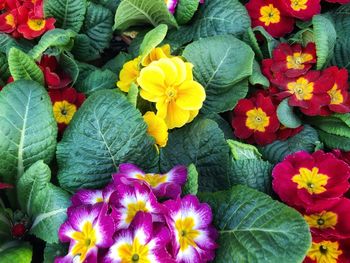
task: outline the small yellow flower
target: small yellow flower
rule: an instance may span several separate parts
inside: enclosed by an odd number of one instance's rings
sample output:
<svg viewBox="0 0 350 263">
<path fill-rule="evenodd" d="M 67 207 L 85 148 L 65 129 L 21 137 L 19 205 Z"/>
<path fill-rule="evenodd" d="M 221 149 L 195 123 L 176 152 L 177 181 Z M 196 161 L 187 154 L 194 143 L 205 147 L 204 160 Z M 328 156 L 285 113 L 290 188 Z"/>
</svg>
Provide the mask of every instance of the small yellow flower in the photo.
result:
<svg viewBox="0 0 350 263">
<path fill-rule="evenodd" d="M 148 127 L 147 131 L 149 135 L 153 137 L 155 139 L 156 143 L 159 147 L 165 147 L 167 143 L 168 139 L 168 128 L 164 120 L 161 118 L 155 115 L 155 114 L 156 113 L 148 111 L 143 117 Z"/>
<path fill-rule="evenodd" d="M 146 56 L 142 61 L 142 66 L 147 66 L 153 62 L 153 61 L 157 61 L 161 59 L 162 58 L 169 58 L 173 57 L 171 55 L 170 45 L 166 44 L 161 47 L 157 47 L 152 50 L 149 55 Z"/>
<path fill-rule="evenodd" d="M 139 68 L 140 57 L 138 57 L 134 59 L 125 63 L 119 75 L 119 81 L 117 82 L 117 86 L 124 92 L 129 92 L 130 87 L 132 83 L 138 84 L 137 83 L 137 79 L 139 76 L 140 71 Z"/>
<path fill-rule="evenodd" d="M 65 100 L 63 101 L 58 101 L 54 103 L 53 107 L 53 111 L 55 119 L 57 123 L 63 123 L 67 125 L 69 124 L 73 117 L 77 109 L 76 105 L 70 103 Z"/>
<path fill-rule="evenodd" d="M 178 57 L 171 58 L 164 58 L 153 62 L 148 66 L 142 69 L 139 77 L 137 81 L 141 88 L 140 93 L 141 97 L 148 101 L 156 103 L 157 112 L 157 116 L 164 119 L 169 129 L 181 127 L 195 118 L 201 108 L 206 97 L 205 91 L 202 85 L 193 80 L 192 70 L 193 66 L 191 63 L 185 62 Z"/>
</svg>

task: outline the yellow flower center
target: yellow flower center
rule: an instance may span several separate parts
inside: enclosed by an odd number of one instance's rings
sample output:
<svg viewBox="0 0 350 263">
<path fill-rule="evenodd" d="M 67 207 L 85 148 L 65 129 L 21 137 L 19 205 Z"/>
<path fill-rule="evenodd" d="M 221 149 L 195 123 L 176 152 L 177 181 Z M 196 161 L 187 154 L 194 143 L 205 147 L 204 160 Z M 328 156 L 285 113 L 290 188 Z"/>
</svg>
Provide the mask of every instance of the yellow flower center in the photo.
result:
<svg viewBox="0 0 350 263">
<path fill-rule="evenodd" d="M 327 92 L 331 99 L 330 105 L 338 105 L 343 103 L 344 102 L 344 98 L 342 94 L 340 88 L 339 90 L 337 84 L 333 84 L 335 85 Z"/>
<path fill-rule="evenodd" d="M 39 31 L 45 28 L 46 23 L 45 19 L 28 19 L 28 22 L 27 23 L 30 29 L 34 31 Z"/>
<path fill-rule="evenodd" d="M 127 214 L 126 223 L 130 224 L 134 218 L 137 213 L 137 212 L 141 211 L 144 212 L 148 212 L 148 208 L 146 207 L 146 203 L 143 201 L 137 201 L 137 203 L 132 203 L 127 206 Z"/>
<path fill-rule="evenodd" d="M 72 237 L 76 242 L 71 251 L 74 257 L 75 256 L 79 255 L 80 257 L 80 262 L 84 261 L 89 250 L 93 248 L 95 246 L 97 239 L 95 230 L 94 230 L 91 222 L 86 222 L 83 226 L 83 227 L 81 232 L 73 232 Z"/>
<path fill-rule="evenodd" d="M 77 107 L 73 104 L 70 103 L 64 100 L 65 101 L 59 101 L 54 103 L 53 109 L 54 115 L 55 118 L 57 123 L 63 123 L 67 125 L 69 124 L 72 119 L 74 115 L 77 110 Z"/>
<path fill-rule="evenodd" d="M 309 1 L 307 0 L 291 0 L 291 6 L 293 10 L 298 11 L 307 9 L 307 5 L 305 4 Z"/>
<path fill-rule="evenodd" d="M 130 244 L 126 243 L 118 247 L 118 248 L 117 252 L 120 258 L 122 263 L 151 263 L 151 260 L 149 256 L 149 249 L 147 245 L 142 245 L 139 241 L 137 237 L 135 237 L 132 244 Z"/>
<path fill-rule="evenodd" d="M 318 213 L 309 215 L 304 215 L 304 218 L 307 222 L 311 228 L 325 229 L 329 228 L 334 229 L 337 223 L 337 221 L 338 217 L 336 213 L 324 211 L 320 212 L 322 213 Z"/>
<path fill-rule="evenodd" d="M 309 82 L 306 78 L 302 77 L 299 77 L 296 82 L 292 82 L 288 83 L 287 87 L 290 93 L 295 95 L 298 100 L 310 100 L 312 97 L 313 96 L 314 84 L 313 82 Z"/>
<path fill-rule="evenodd" d="M 309 251 L 308 252 L 307 256 L 318 263 L 337 263 L 338 261 L 338 257 L 343 253 L 341 249 L 339 249 L 339 242 L 323 241 L 319 243 L 317 243 L 313 242 L 311 247 Z"/>
<path fill-rule="evenodd" d="M 103 202 L 103 198 L 101 197 L 97 197 L 99 198 L 96 198 L 95 202 L 96 200 L 96 204 L 97 203 Z"/>
<path fill-rule="evenodd" d="M 269 126 L 270 121 L 270 117 L 268 117 L 266 113 L 260 108 L 254 108 L 254 109 L 247 111 L 246 115 L 247 117 L 246 122 L 246 126 L 250 129 L 255 131 L 264 132 L 266 127 Z"/>
<path fill-rule="evenodd" d="M 177 95 L 177 89 L 176 89 L 173 87 L 168 87 L 165 92 L 167 98 L 166 101 L 169 102 L 176 99 Z"/>
<path fill-rule="evenodd" d="M 15 19 L 13 15 L 11 14 L 9 14 L 5 16 L 6 24 L 10 25 L 12 28 L 15 28 L 16 24 L 15 23 Z"/>
<path fill-rule="evenodd" d="M 326 191 L 326 188 L 324 187 L 327 183 L 329 178 L 327 175 L 319 173 L 318 174 L 319 170 L 317 167 L 313 167 L 311 171 L 307 168 L 300 168 L 299 170 L 299 174 L 293 176 L 292 179 L 293 182 L 298 184 L 298 189 L 302 189 L 303 188 L 307 190 L 310 194 L 318 194 L 322 193 Z"/>
<path fill-rule="evenodd" d="M 149 174 L 141 175 L 143 174 L 138 174 L 136 175 L 137 179 L 138 179 L 146 181 L 150 186 L 154 188 L 167 181 L 167 175 L 153 174 Z"/>
<path fill-rule="evenodd" d="M 310 61 L 314 58 L 313 57 L 311 54 L 305 53 L 296 52 L 291 56 L 287 56 L 286 61 L 287 59 L 287 68 L 290 69 L 304 69 L 304 67 L 305 67 L 303 63 Z"/>
<path fill-rule="evenodd" d="M 279 23 L 281 19 L 280 16 L 280 11 L 271 4 L 267 5 L 269 6 L 262 6 L 260 9 L 260 15 L 259 20 L 264 23 L 265 23 L 265 26 L 269 26 L 271 24 Z"/>
<path fill-rule="evenodd" d="M 176 219 L 175 226 L 180 246 L 180 250 L 182 251 L 186 250 L 189 246 L 196 247 L 197 247 L 196 243 L 195 243 L 194 239 L 199 236 L 199 231 L 194 229 L 195 224 L 193 218 L 189 217 L 185 217 L 187 218 L 181 218 L 177 220 Z"/>
</svg>

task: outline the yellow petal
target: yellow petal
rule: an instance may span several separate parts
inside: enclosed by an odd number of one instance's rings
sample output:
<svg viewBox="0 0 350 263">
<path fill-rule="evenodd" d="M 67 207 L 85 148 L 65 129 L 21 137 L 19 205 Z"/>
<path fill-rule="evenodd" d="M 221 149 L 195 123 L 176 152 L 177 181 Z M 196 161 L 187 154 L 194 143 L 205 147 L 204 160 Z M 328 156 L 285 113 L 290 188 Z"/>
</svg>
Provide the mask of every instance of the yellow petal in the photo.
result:
<svg viewBox="0 0 350 263">
<path fill-rule="evenodd" d="M 139 61 L 139 57 L 127 62 L 124 64 L 122 69 L 119 74 L 119 82 L 118 80 L 117 85 L 123 92 L 128 92 L 132 83 L 135 82 L 135 84 L 140 72 L 139 71 L 138 65 Z"/>
<path fill-rule="evenodd" d="M 170 101 L 168 105 L 166 118 L 165 121 L 169 129 L 178 128 L 182 127 L 183 126 L 188 122 L 190 115 L 189 111 L 181 109 L 182 108 L 178 107 L 174 101 Z"/>
<path fill-rule="evenodd" d="M 186 80 L 193 80 L 193 69 L 194 65 L 188 62 L 184 63 L 186 64 Z"/>
<path fill-rule="evenodd" d="M 166 97 L 163 98 L 156 103 L 157 115 L 159 117 L 163 119 L 165 119 L 168 111 L 168 102 L 166 101 Z"/>
<path fill-rule="evenodd" d="M 205 91 L 201 84 L 195 81 L 185 81 L 178 89 L 176 104 L 180 107 L 186 110 L 198 110 L 201 108 L 206 97 Z"/>
<path fill-rule="evenodd" d="M 167 143 L 168 139 L 168 128 L 164 120 L 160 117 L 156 116 L 154 112 L 147 112 L 143 117 L 148 127 L 147 132 L 148 130 L 149 135 L 153 137 L 155 140 L 157 145 L 161 147 L 165 147 Z"/>
<path fill-rule="evenodd" d="M 187 76 L 187 70 L 186 63 L 179 57 L 175 57 L 171 59 L 173 60 L 172 61 L 176 67 L 177 71 L 177 76 L 176 80 L 173 85 L 176 86 L 180 85 L 186 80 Z"/>
<path fill-rule="evenodd" d="M 155 97 L 159 97 L 163 95 L 165 91 L 166 88 L 164 83 L 165 81 L 165 76 L 161 68 L 152 65 L 146 67 L 141 70 L 140 75 L 137 81 L 141 88 L 141 90 L 145 90 L 147 92 L 151 94 Z M 142 97 L 142 92 L 141 95 Z M 146 99 L 148 98 L 143 98 Z"/>
<path fill-rule="evenodd" d="M 143 66 L 147 66 L 153 62 L 153 61 L 157 61 L 162 58 L 168 58 L 172 57 L 170 53 L 170 45 L 167 44 L 161 47 L 157 47 L 153 49 L 152 50 L 149 55 L 148 55 L 142 60 L 142 64 Z"/>
<path fill-rule="evenodd" d="M 187 123 L 188 123 L 192 122 L 197 115 L 198 115 L 199 111 L 200 110 L 196 110 L 194 111 L 189 111 L 190 115 L 189 119 Z"/>
<path fill-rule="evenodd" d="M 155 66 L 156 66 L 162 70 L 165 76 L 165 85 L 167 86 L 171 86 L 176 82 L 178 73 L 177 70 L 177 68 L 172 60 L 173 59 L 166 58 L 164 58 L 152 63 L 150 66 L 154 65 Z"/>
</svg>

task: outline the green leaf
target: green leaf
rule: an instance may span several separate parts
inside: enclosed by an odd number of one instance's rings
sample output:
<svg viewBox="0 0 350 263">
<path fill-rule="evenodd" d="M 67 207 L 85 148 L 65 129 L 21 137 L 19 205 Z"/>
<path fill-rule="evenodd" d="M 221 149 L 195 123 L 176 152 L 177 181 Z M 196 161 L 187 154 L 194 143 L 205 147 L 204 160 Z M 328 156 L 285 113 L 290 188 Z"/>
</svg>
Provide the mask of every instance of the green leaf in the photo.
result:
<svg viewBox="0 0 350 263">
<path fill-rule="evenodd" d="M 79 74 L 79 69 L 77 64 L 74 59 L 74 58 L 71 53 L 67 52 L 65 52 L 61 54 L 59 62 L 64 71 L 68 73 L 72 80 L 72 83 L 69 85 L 73 86 L 76 82 L 78 78 Z"/>
<path fill-rule="evenodd" d="M 11 74 L 15 81 L 20 80 L 33 80 L 37 82 L 42 85 L 44 85 L 44 77 L 43 73 L 39 67 L 32 58 L 20 50 L 14 47 L 10 49 L 8 56 L 8 61 L 9 67 Z"/>
<path fill-rule="evenodd" d="M 228 139 L 227 142 L 230 147 L 232 155 L 235 160 L 243 160 L 256 159 L 260 159 L 262 155 L 261 154 L 256 147 L 252 146 L 254 145 L 246 144 L 242 143 L 238 141 Z"/>
<path fill-rule="evenodd" d="M 70 197 L 68 193 L 50 183 L 51 175 L 50 168 L 42 161 L 38 161 L 31 166 L 23 175 L 19 180 L 17 185 L 18 191 L 18 198 L 21 207 L 33 220 L 32 227 L 31 225 L 30 233 L 49 243 L 58 243 L 58 230 L 61 225 L 66 219 L 66 210 L 70 205 Z"/>
<path fill-rule="evenodd" d="M 2 251 L 0 247 L 0 254 L 1 262 L 4 263 L 12 263 L 16 262 L 21 263 L 28 263 L 32 262 L 32 249 L 30 245 L 25 243 L 24 244 L 22 243 L 17 246 L 13 247 L 3 250 Z"/>
<path fill-rule="evenodd" d="M 325 17 L 327 16 L 321 15 L 315 15 L 312 19 L 316 48 L 317 56 L 317 69 L 319 70 L 324 68 L 332 57 L 333 56 L 334 48 L 336 42 L 337 36 L 334 26 L 330 20 Z"/>
<path fill-rule="evenodd" d="M 153 25 L 155 27 L 161 24 L 165 24 L 171 27 L 177 27 L 177 23 L 173 16 L 169 12 L 165 3 L 163 0 L 123 0 L 118 7 L 115 16 L 115 23 L 113 28 L 120 31 L 124 31 L 129 28 L 133 26 L 141 26 L 147 24 Z"/>
<path fill-rule="evenodd" d="M 6 83 L 8 79 L 11 75 L 9 69 L 8 61 L 7 60 L 7 56 L 5 54 L 1 53 L 0 54 L 0 79 L 4 82 Z"/>
<path fill-rule="evenodd" d="M 270 85 L 269 80 L 262 74 L 259 63 L 255 60 L 253 62 L 253 67 L 252 74 L 249 78 L 249 83 L 253 85 L 260 85 L 264 87 L 269 87 Z"/>
<path fill-rule="evenodd" d="M 118 79 L 116 74 L 107 69 L 105 70 L 96 69 L 87 74 L 84 79 L 78 80 L 75 86 L 78 91 L 87 94 L 85 95 L 90 95 L 94 92 L 99 90 L 110 89 L 115 89 L 116 87 L 116 83 Z"/>
<path fill-rule="evenodd" d="M 14 239 L 11 232 L 12 226 L 12 217 L 11 215 L 12 211 L 8 209 L 7 209 L 1 205 L 0 208 L 0 246 L 6 241 Z M 2 202 L 2 200 L 0 200 L 0 205 Z"/>
<path fill-rule="evenodd" d="M 268 194 L 272 194 L 272 178 L 271 176 L 273 165 L 266 161 L 264 161 L 260 159 L 241 159 L 237 160 L 232 163 L 232 172 L 230 177 L 231 185 L 237 185 L 239 184 L 248 186 L 257 190 Z"/>
<path fill-rule="evenodd" d="M 51 101 L 45 89 L 35 82 L 26 80 L 19 80 L 8 85 L 1 91 L 0 96 L 0 160 L 0 177 L 4 178 L 6 182 L 14 182 L 15 178 L 19 179 L 25 170 L 38 160 L 44 160 L 47 164 L 52 160 L 56 146 L 57 128 L 56 120 L 54 120 Z"/>
<path fill-rule="evenodd" d="M 55 28 L 70 29 L 78 33 L 82 26 L 84 21 L 86 10 L 86 0 L 46 0 L 44 3 L 44 11 L 46 17 L 53 17 L 56 19 Z"/>
<path fill-rule="evenodd" d="M 319 135 L 320 140 L 324 143 L 324 145 L 331 149 L 339 149 L 343 151 L 350 151 L 350 141 L 349 137 L 341 136 L 336 135 L 325 132 L 321 130 L 317 129 L 317 131 Z"/>
<path fill-rule="evenodd" d="M 214 218 L 214 224 L 219 232 L 219 247 L 216 251 L 216 255 L 215 262 L 221 263 L 236 262 L 255 262 L 259 263 L 264 262 L 278 262 L 289 263 L 302 262 L 311 244 L 311 237 L 309 228 L 307 224 L 299 213 L 293 209 L 277 201 L 272 200 L 269 196 L 244 186 L 235 186 L 231 190 L 201 195 L 201 200 L 208 203 L 212 207 Z"/>
<path fill-rule="evenodd" d="M 15 47 L 25 52 L 26 52 L 32 48 L 32 44 L 30 41 L 22 39 L 18 40 L 15 39 L 8 34 L 4 33 L 0 33 L 0 52 L 6 54 L 7 54 L 12 47 Z"/>
<path fill-rule="evenodd" d="M 163 24 L 161 24 L 146 34 L 141 44 L 140 48 L 140 52 L 141 60 L 145 57 L 156 47 L 163 41 L 167 33 L 168 27 L 167 25 Z"/>
<path fill-rule="evenodd" d="M 256 26 L 258 27 L 253 28 L 253 32 L 255 37 L 255 34 L 259 34 L 264 39 L 263 43 L 266 43 L 264 44 L 260 44 L 260 48 L 265 58 L 271 58 L 272 56 L 273 51 L 275 48 L 280 42 L 274 38 L 261 26 Z"/>
<path fill-rule="evenodd" d="M 213 191 L 225 189 L 226 187 L 230 185 L 229 179 L 230 167 L 230 149 L 224 137 L 223 133 L 215 122 L 211 120 L 197 117 L 195 121 L 179 129 L 175 130 L 169 134 L 169 139 L 166 147 L 160 150 L 160 167 L 163 172 L 170 170 L 174 166 L 179 164 L 187 166 L 191 164 L 195 165 L 200 175 L 199 180 L 199 191 Z"/>
<path fill-rule="evenodd" d="M 221 129 L 224 134 L 225 139 L 232 139 L 234 138 L 234 134 L 231 125 L 225 119 L 218 114 L 216 113 L 210 113 L 212 114 L 205 115 L 205 117 L 214 121 L 218 124 L 219 128 Z"/>
<path fill-rule="evenodd" d="M 186 47 L 182 55 L 194 65 L 194 76 L 196 80 L 202 84 L 206 91 L 207 97 L 202 110 L 204 112 L 214 112 L 218 113 L 230 110 L 235 106 L 239 99 L 246 96 L 248 87 L 241 84 L 252 74 L 254 54 L 250 47 L 246 44 L 233 36 L 225 35 L 227 36 L 216 36 L 196 41 Z"/>
<path fill-rule="evenodd" d="M 117 75 L 118 77 L 119 75 L 119 73 L 123 66 L 126 62 L 131 60 L 132 58 L 133 57 L 129 54 L 124 52 L 120 52 L 117 56 L 107 62 L 102 68 L 103 69 L 107 69 L 111 71 Z"/>
<path fill-rule="evenodd" d="M 55 258 L 57 257 L 64 256 L 68 253 L 68 250 L 67 245 L 59 243 L 60 244 L 46 244 L 44 251 L 44 262 L 42 263 L 53 263 Z"/>
<path fill-rule="evenodd" d="M 199 185 L 198 184 L 199 178 L 198 172 L 194 164 L 190 164 L 188 167 L 188 172 L 186 184 L 183 186 L 182 193 L 184 195 L 190 194 L 195 195 L 198 193 L 198 189 Z"/>
<path fill-rule="evenodd" d="M 194 15 L 197 10 L 199 5 L 199 1 L 197 0 L 179 0 L 177 5 L 176 10 L 175 17 L 177 21 L 180 25 L 188 23 Z"/>
<path fill-rule="evenodd" d="M 99 58 L 100 56 L 100 52 L 92 47 L 92 45 L 90 45 L 90 40 L 88 36 L 84 34 L 79 34 L 75 37 L 74 44 L 74 45 L 71 51 L 75 58 L 80 61 L 91 61 Z"/>
<path fill-rule="evenodd" d="M 139 90 L 138 86 L 134 83 L 131 84 L 128 94 L 127 93 L 127 97 L 128 101 L 135 107 L 137 106 L 137 102 L 138 98 Z"/>
<path fill-rule="evenodd" d="M 98 188 L 103 186 L 111 180 L 111 174 L 117 171 L 119 164 L 127 162 L 133 163 L 148 171 L 154 170 L 158 161 L 158 156 L 156 148 L 154 146 L 154 141 L 147 133 L 147 126 L 138 110 L 129 103 L 124 95 L 116 91 L 108 90 L 99 91 L 90 96 L 75 115 L 57 148 L 57 159 L 59 167 L 58 178 L 61 186 L 65 189 L 72 191 L 82 188 Z"/>
<path fill-rule="evenodd" d="M 281 123 L 282 124 L 288 128 L 296 128 L 302 125 L 302 123 L 299 117 L 294 113 L 293 108 L 288 103 L 288 99 L 284 99 L 279 105 L 277 109 L 277 116 L 279 120 Z"/>
<path fill-rule="evenodd" d="M 238 0 L 210 0 L 201 5 L 193 19 L 191 24 L 182 26 L 177 30 L 173 30 L 169 32 L 165 42 L 170 43 L 173 48 L 176 49 L 191 41 L 212 36 L 230 34 L 238 37 L 244 34 L 250 26 L 250 19 L 246 9 Z"/>
<path fill-rule="evenodd" d="M 57 29 L 57 28 L 46 32 L 41 38 L 38 44 L 31 49 L 29 53 L 29 55 L 35 59 L 39 59 L 40 56 L 49 48 L 56 48 L 60 49 L 64 51 L 69 51 L 71 48 L 72 41 L 76 34 L 74 31 L 67 29 L 69 30 Z"/>
<path fill-rule="evenodd" d="M 258 61 L 261 61 L 264 57 L 261 48 L 262 43 L 259 43 L 254 33 L 253 29 L 249 27 L 248 29 L 243 36 L 243 41 L 249 45 L 251 45 L 250 46 L 254 52 Z"/>
<path fill-rule="evenodd" d="M 308 125 L 304 125 L 304 127 L 302 131 L 294 136 L 284 141 L 280 141 L 278 140 L 266 146 L 261 148 L 260 151 L 263 155 L 263 158 L 266 159 L 272 163 L 277 163 L 281 161 L 288 155 L 298 151 L 304 151 L 313 152 L 317 144 L 318 146 L 319 140 L 318 135 L 315 129 Z"/>
</svg>

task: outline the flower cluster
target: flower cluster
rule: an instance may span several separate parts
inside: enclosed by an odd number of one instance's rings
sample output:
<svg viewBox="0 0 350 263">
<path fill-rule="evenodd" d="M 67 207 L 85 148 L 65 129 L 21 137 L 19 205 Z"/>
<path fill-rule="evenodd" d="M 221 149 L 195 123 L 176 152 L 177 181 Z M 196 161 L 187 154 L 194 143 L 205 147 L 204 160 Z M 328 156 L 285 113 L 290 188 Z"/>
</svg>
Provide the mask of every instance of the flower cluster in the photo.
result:
<svg viewBox="0 0 350 263">
<path fill-rule="evenodd" d="M 88 263 L 97 262 L 113 263 L 128 262 L 157 262 L 161 263 L 170 262 L 207 262 L 214 259 L 214 252 L 217 246 L 215 240 L 217 233 L 211 224 L 213 219 L 211 209 L 206 203 L 200 203 L 196 196 L 187 195 L 180 199 L 181 189 L 187 179 L 187 168 L 183 166 L 177 166 L 165 174 L 146 173 L 136 166 L 131 164 L 120 164 L 119 172 L 113 175 L 113 181 L 102 190 L 80 190 L 71 199 L 72 205 L 68 210 L 68 220 L 60 227 L 59 236 L 61 241 L 70 243 L 68 255 L 54 259 L 56 263 L 65 262 L 84 262 Z"/>
<path fill-rule="evenodd" d="M 350 218 L 348 212 L 350 208 L 350 200 L 343 196 L 349 188 L 350 166 L 346 163 L 331 153 L 326 153 L 322 151 L 318 151 L 312 154 L 305 152 L 297 152 L 286 157 L 284 161 L 276 165 L 273 171 L 273 188 L 282 201 L 298 210 L 303 215 L 311 230 L 313 242 L 304 262 L 328 262 L 333 263 L 350 261 Z"/>
<path fill-rule="evenodd" d="M 45 33 L 45 32 L 54 28 L 55 18 L 45 18 L 43 8 L 43 0 L 0 0 L 0 32 L 10 34 L 16 38 L 23 37 L 27 39 L 33 39 L 38 37 Z"/>
<path fill-rule="evenodd" d="M 119 80 L 116 85 L 124 92 L 129 92 L 131 85 L 136 85 L 140 87 L 140 95 L 142 99 L 154 103 L 157 111 L 156 114 L 149 113 L 144 118 L 149 127 L 149 133 L 155 138 L 157 145 L 162 147 L 166 145 L 167 137 L 167 130 L 181 127 L 190 122 L 197 116 L 202 106 L 206 96 L 203 86 L 194 80 L 192 72 L 193 68 L 192 64 L 184 61 L 181 57 L 173 57 L 170 53 L 170 45 L 163 45 L 165 46 L 155 48 L 144 58 L 138 57 L 124 64 L 119 76 Z M 153 126 L 158 129 L 152 129 Z M 160 125 L 152 125 L 158 123 Z"/>
<path fill-rule="evenodd" d="M 276 96 L 280 99 L 287 98 L 290 106 L 294 106 L 300 108 L 301 112 L 306 115 L 313 116 L 317 115 L 326 116 L 334 112 L 341 113 L 345 113 L 350 112 L 350 98 L 348 90 L 348 73 L 346 69 L 340 69 L 335 66 L 329 67 L 322 71 L 312 70 L 313 65 L 316 63 L 316 49 L 314 43 L 308 43 L 306 47 L 303 47 L 299 44 L 290 45 L 286 43 L 281 43 L 273 52 L 273 57 L 270 59 L 266 59 L 262 61 L 264 75 L 268 78 L 274 87 L 278 89 Z"/>
</svg>

